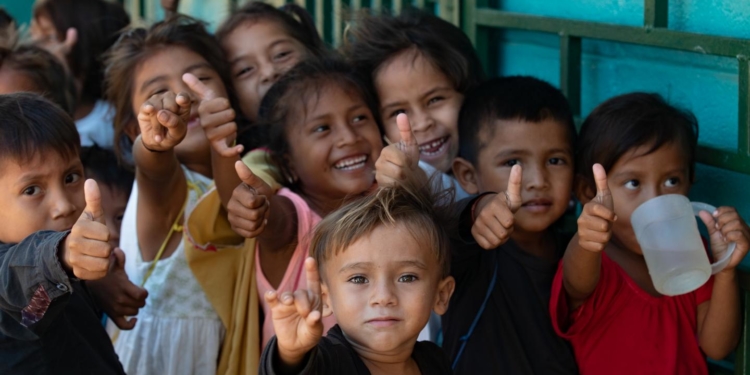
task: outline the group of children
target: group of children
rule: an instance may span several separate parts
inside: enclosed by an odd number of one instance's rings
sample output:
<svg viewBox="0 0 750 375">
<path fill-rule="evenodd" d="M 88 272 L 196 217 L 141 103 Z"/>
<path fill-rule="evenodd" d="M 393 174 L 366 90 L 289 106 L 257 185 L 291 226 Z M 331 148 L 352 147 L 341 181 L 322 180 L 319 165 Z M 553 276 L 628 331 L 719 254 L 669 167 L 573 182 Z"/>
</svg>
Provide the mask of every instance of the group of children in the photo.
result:
<svg viewBox="0 0 750 375">
<path fill-rule="evenodd" d="M 713 253 L 737 243 L 728 266 L 695 292 L 673 297 L 660 295 L 654 288 L 629 218 L 638 205 L 661 194 L 687 194 L 694 180 L 698 127 L 694 117 L 654 94 L 633 93 L 611 98 L 592 111 L 578 132 L 565 95 L 545 81 L 521 76 L 486 79 L 470 41 L 455 25 L 414 9 L 396 15 L 355 14 L 339 52 L 327 49 L 307 12 L 292 3 L 280 8 L 254 1 L 237 10 L 211 35 L 200 21 L 177 14 L 148 28 L 126 27 L 130 20 L 120 6 L 103 0 L 36 0 L 30 46 L 6 39 L 0 54 L 0 278 L 0 373 L 131 374 L 707 374 L 706 357 L 722 359 L 739 341 L 740 311 L 736 268 L 750 248 L 750 228 L 731 206 L 701 213 Z M 562 218 L 575 212 L 574 198 L 583 204 L 576 233 L 566 233 Z"/>
</svg>

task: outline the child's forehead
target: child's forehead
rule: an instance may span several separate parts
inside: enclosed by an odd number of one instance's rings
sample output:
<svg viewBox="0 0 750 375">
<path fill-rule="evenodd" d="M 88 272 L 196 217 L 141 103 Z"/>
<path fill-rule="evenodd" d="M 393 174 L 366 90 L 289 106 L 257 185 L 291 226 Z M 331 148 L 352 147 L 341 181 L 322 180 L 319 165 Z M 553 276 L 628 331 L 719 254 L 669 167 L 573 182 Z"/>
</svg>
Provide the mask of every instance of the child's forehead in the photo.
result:
<svg viewBox="0 0 750 375">
<path fill-rule="evenodd" d="M 478 137 L 481 149 L 496 151 L 502 148 L 511 148 L 515 150 L 521 150 L 537 152 L 551 151 L 550 152 L 562 151 L 573 154 L 573 143 L 567 126 L 561 122 L 551 117 L 538 121 L 527 121 L 519 118 L 515 119 L 496 119 L 484 121 L 484 125 L 480 127 Z"/>
</svg>

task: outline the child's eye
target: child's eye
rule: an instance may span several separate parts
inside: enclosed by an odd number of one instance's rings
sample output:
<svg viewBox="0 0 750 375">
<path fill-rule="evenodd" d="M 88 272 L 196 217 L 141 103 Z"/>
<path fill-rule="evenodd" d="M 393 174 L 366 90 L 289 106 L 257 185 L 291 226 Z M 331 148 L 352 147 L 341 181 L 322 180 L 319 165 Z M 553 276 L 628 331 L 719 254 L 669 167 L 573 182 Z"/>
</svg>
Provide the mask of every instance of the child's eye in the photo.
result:
<svg viewBox="0 0 750 375">
<path fill-rule="evenodd" d="M 201 81 L 205 81 L 204 82 L 209 80 L 212 78 L 210 77 L 199 77 L 200 82 Z"/>
<path fill-rule="evenodd" d="M 670 178 L 665 181 L 665 186 L 668 187 L 673 187 L 677 186 L 680 182 L 680 179 L 675 177 L 671 178 Z"/>
<path fill-rule="evenodd" d="M 236 75 L 236 77 L 240 77 L 247 74 L 253 70 L 252 68 L 248 67 L 249 68 L 244 68 L 239 71 Z"/>
<path fill-rule="evenodd" d="M 367 283 L 367 279 L 365 277 L 361 276 L 353 276 L 347 281 L 356 284 L 362 284 Z"/>
<path fill-rule="evenodd" d="M 313 132 L 319 133 L 320 132 L 324 132 L 330 129 L 331 128 L 327 125 L 322 125 L 315 128 L 314 128 Z"/>
<path fill-rule="evenodd" d="M 417 276 L 413 275 L 403 275 L 397 280 L 400 282 L 410 283 L 414 282 L 418 280 Z"/>
<path fill-rule="evenodd" d="M 168 91 L 166 88 L 161 88 L 152 92 L 149 96 L 150 99 L 151 97 L 165 93 Z"/>
<path fill-rule="evenodd" d="M 23 192 L 24 195 L 33 196 L 40 194 L 42 191 L 40 187 L 36 186 L 29 186 L 31 187 L 27 187 Z"/>
<path fill-rule="evenodd" d="M 76 182 L 80 180 L 81 176 L 79 173 L 70 173 L 72 174 L 68 174 L 65 178 L 65 183 L 67 184 L 71 184 Z"/>
<path fill-rule="evenodd" d="M 550 158 L 549 161 L 550 164 L 555 165 L 560 165 L 565 164 L 565 161 L 561 158 Z"/>
<path fill-rule="evenodd" d="M 291 54 L 291 51 L 285 51 L 278 54 L 273 58 L 277 59 L 281 59 Z"/>
<path fill-rule="evenodd" d="M 358 123 L 363 121 L 367 119 L 367 116 L 363 115 L 359 115 L 361 116 L 356 116 L 352 121 L 352 123 Z"/>
<path fill-rule="evenodd" d="M 625 187 L 628 189 L 634 190 L 638 188 L 640 186 L 640 182 L 637 180 L 630 180 L 625 183 Z"/>
<path fill-rule="evenodd" d="M 397 116 L 399 114 L 404 113 L 405 115 L 406 111 L 402 109 L 397 109 L 390 113 L 389 118 L 393 118 Z"/>
<path fill-rule="evenodd" d="M 445 98 L 441 97 L 435 97 L 433 98 L 432 98 L 428 101 L 428 105 L 436 103 L 443 100 Z"/>
<path fill-rule="evenodd" d="M 507 166 L 511 167 L 515 165 L 520 164 L 520 161 L 516 159 L 512 159 L 507 161 L 504 163 L 504 166 Z"/>
</svg>

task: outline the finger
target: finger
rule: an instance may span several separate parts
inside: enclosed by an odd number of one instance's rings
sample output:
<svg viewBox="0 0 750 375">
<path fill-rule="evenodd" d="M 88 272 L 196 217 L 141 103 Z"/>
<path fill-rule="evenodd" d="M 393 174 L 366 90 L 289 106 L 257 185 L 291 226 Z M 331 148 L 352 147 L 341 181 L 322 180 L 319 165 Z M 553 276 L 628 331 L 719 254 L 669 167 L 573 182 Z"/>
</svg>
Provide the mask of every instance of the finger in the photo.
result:
<svg viewBox="0 0 750 375">
<path fill-rule="evenodd" d="M 83 213 L 88 216 L 89 220 L 91 220 L 102 224 L 106 224 L 104 213 L 101 203 L 101 194 L 98 185 L 95 180 L 91 179 L 85 180 L 84 191 L 84 195 L 86 206 Z"/>
<path fill-rule="evenodd" d="M 492 243 L 486 238 L 476 225 L 471 228 L 472 235 L 476 242 L 484 249 L 489 250 L 494 249 L 494 247 L 492 247 Z"/>
<path fill-rule="evenodd" d="M 608 187 L 607 175 L 602 165 L 597 163 L 593 167 L 593 172 L 596 186 L 597 190 L 597 194 L 595 200 L 599 203 L 603 205 L 607 208 L 611 210 L 613 209 L 613 203 L 611 193 Z"/>
<path fill-rule="evenodd" d="M 176 109 L 176 114 L 186 120 L 189 116 L 191 111 L 192 101 L 188 93 L 182 92 L 175 97 L 175 102 L 178 107 Z"/>
<path fill-rule="evenodd" d="M 246 238 L 251 238 L 255 237 L 261 233 L 264 229 L 266 224 L 265 220 L 250 220 L 234 215 L 230 221 L 232 226 L 235 231 L 241 230 L 244 233 L 237 233 L 242 235 Z"/>
<path fill-rule="evenodd" d="M 737 232 L 742 233 L 743 227 L 741 222 L 738 218 L 734 220 L 729 222 L 724 224 L 725 225 L 720 226 L 720 228 L 722 235 L 728 238 L 727 235 L 731 232 Z"/>
<path fill-rule="evenodd" d="M 512 167 L 510 174 L 508 185 L 505 193 L 506 199 L 506 204 L 509 209 L 514 213 L 521 207 L 522 203 L 521 191 L 522 177 L 522 169 L 521 165 L 517 164 Z"/>
<path fill-rule="evenodd" d="M 613 211 L 605 206 L 595 202 L 591 202 L 595 204 L 588 205 L 588 203 L 584 208 L 587 214 L 588 214 L 595 218 L 600 218 L 605 220 L 611 222 L 615 221 L 617 217 Z"/>
<path fill-rule="evenodd" d="M 278 295 L 276 291 L 272 290 L 265 293 L 264 297 L 269 306 L 269 308 L 273 309 L 278 303 Z"/>
<path fill-rule="evenodd" d="M 585 228 L 599 232 L 609 232 L 612 226 L 612 222 L 602 217 L 594 216 L 590 217 L 582 223 L 579 223 L 579 227 Z"/>
<path fill-rule="evenodd" d="M 712 214 L 706 211 L 700 211 L 698 215 L 701 220 L 705 225 L 707 229 L 709 235 L 713 235 L 718 230 L 718 226 L 716 221 L 713 215 Z"/>
<path fill-rule="evenodd" d="M 251 214 L 251 212 L 261 209 L 269 203 L 265 195 L 260 195 L 254 188 L 250 187 L 243 183 L 236 188 L 230 201 L 230 203 L 234 201 L 233 208 L 239 216 L 252 220 L 256 220 L 261 217 L 255 214 Z"/>
<path fill-rule="evenodd" d="M 260 192 L 268 191 L 270 188 L 264 181 L 252 173 L 252 171 L 241 161 L 237 161 L 235 164 L 235 168 L 238 175 L 242 182 Z"/>
<path fill-rule="evenodd" d="M 315 259 L 309 256 L 305 261 L 306 279 L 307 283 L 307 287 L 312 293 L 318 299 L 322 292 L 321 287 L 320 276 L 317 263 Z"/>
<path fill-rule="evenodd" d="M 292 292 L 283 292 L 279 297 L 279 301 L 283 304 L 288 306 L 292 306 L 294 303 L 294 297 Z"/>
<path fill-rule="evenodd" d="M 718 209 L 712 217 L 716 219 L 717 227 L 723 227 L 727 223 L 735 220 L 739 220 L 740 218 L 739 214 L 733 210 L 722 210 L 720 213 Z"/>
<path fill-rule="evenodd" d="M 127 283 L 124 287 L 124 291 L 128 297 L 130 297 L 131 301 L 130 305 L 136 307 L 141 308 L 145 306 L 148 295 L 148 291 L 146 289 L 139 287 L 131 282 L 127 281 Z"/>
<path fill-rule="evenodd" d="M 396 121 L 398 129 L 400 134 L 401 140 L 405 145 L 416 145 L 416 138 L 413 133 L 407 114 L 402 113 L 397 116 Z"/>
<path fill-rule="evenodd" d="M 191 91 L 197 94 L 201 100 L 211 100 L 217 97 L 216 93 L 202 82 L 194 75 L 190 73 L 185 73 L 182 77 L 183 81 L 187 84 Z"/>
<path fill-rule="evenodd" d="M 500 245 L 503 241 L 503 239 L 508 237 L 501 237 L 502 234 L 486 227 L 479 227 L 476 232 L 484 240 L 484 244 L 479 243 L 481 247 L 488 250 L 493 249 Z"/>
<path fill-rule="evenodd" d="M 132 318 L 128 320 L 125 316 L 118 316 L 116 317 L 110 317 L 110 318 L 117 327 L 122 330 L 132 330 L 137 322 L 137 318 Z"/>
<path fill-rule="evenodd" d="M 73 28 L 68 28 L 66 32 L 65 40 L 63 42 L 63 50 L 66 55 L 70 53 L 73 49 L 78 40 L 78 34 L 77 29 Z"/>
<path fill-rule="evenodd" d="M 113 251 L 113 255 L 115 259 L 115 267 L 124 270 L 125 262 L 126 261 L 125 254 L 119 247 L 115 247 Z"/>
<path fill-rule="evenodd" d="M 310 299 L 306 290 L 300 289 L 294 292 L 294 303 L 298 314 L 303 318 L 307 317 L 309 313 L 313 310 L 313 305 Z"/>
</svg>

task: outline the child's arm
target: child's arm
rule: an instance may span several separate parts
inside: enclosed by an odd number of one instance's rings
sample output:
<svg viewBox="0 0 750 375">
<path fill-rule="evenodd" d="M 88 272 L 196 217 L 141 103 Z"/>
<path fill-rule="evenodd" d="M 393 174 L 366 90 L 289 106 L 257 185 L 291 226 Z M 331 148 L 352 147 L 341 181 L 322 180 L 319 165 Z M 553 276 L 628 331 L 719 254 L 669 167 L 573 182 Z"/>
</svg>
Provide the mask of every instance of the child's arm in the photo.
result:
<svg viewBox="0 0 750 375">
<path fill-rule="evenodd" d="M 297 239 L 297 212 L 292 202 L 286 197 L 274 194 L 273 189 L 260 178 L 254 175 L 250 169 L 241 161 L 236 161 L 235 166 L 237 175 L 242 182 L 235 189 L 227 206 L 229 221 L 234 231 L 244 237 L 258 239 L 261 251 L 274 251 L 284 249 Z M 269 210 L 272 205 L 274 210 Z"/>
<path fill-rule="evenodd" d="M 606 173 L 601 165 L 595 164 L 593 168 L 597 189 L 597 196 L 585 205 L 582 213 L 578 220 L 578 232 L 571 241 L 563 258 L 563 283 L 569 302 L 569 308 L 572 310 L 578 307 L 593 293 L 599 280 L 601 268 L 601 253 L 607 245 L 611 237 L 612 231 L 612 224 L 616 218 L 613 209 L 613 203 L 611 194 L 608 188 Z"/>
<path fill-rule="evenodd" d="M 185 138 L 187 130 L 187 122 L 190 112 L 191 102 L 187 94 L 183 93 L 176 95 L 170 91 L 163 94 L 154 96 L 142 105 L 138 117 L 141 134 L 134 143 L 133 150 L 136 168 L 136 179 L 139 192 L 137 206 L 137 235 L 142 251 L 157 252 L 184 205 L 187 197 L 187 182 L 173 148 Z M 170 249 L 177 245 L 172 240 Z"/>
<path fill-rule="evenodd" d="M 236 140 L 237 132 L 237 126 L 235 122 L 235 112 L 231 107 L 230 101 L 226 98 L 218 97 L 215 92 L 202 83 L 199 79 L 190 73 L 186 73 L 183 77 L 183 81 L 189 86 L 192 91 L 198 94 L 201 99 L 199 106 L 199 113 L 201 124 L 211 144 L 211 157 L 213 174 L 216 188 L 224 208 L 226 208 L 234 190 L 241 182 L 236 173 L 234 165 L 243 150 L 243 145 L 233 145 Z"/>
<path fill-rule="evenodd" d="M 272 317 L 276 338 L 275 342 L 277 355 L 272 361 L 273 373 L 282 374 L 296 374 L 305 366 L 304 360 L 307 355 L 319 342 L 323 334 L 324 327 L 322 322 L 323 306 L 321 295 L 321 284 L 317 262 L 309 257 L 305 262 L 305 266 L 308 290 L 300 289 L 294 292 L 285 292 L 279 295 L 276 291 L 269 291 L 264 297 L 271 307 Z M 273 339 L 268 345 L 274 345 Z M 268 363 L 260 366 L 268 367 Z"/>
<path fill-rule="evenodd" d="M 110 267 L 112 248 L 109 244 L 109 231 L 106 226 L 98 187 L 95 181 L 87 180 L 84 187 L 86 207 L 77 221 L 69 232 L 40 231 L 32 234 L 17 245 L 0 245 L 0 309 L 26 328 L 38 335 L 43 334 L 57 315 L 65 308 L 65 297 L 72 293 L 71 276 L 88 281 L 105 277 Z M 11 322 L 0 320 L 0 326 L 4 327 Z M 2 332 L 13 332 L 18 330 L 4 328 Z"/>
<path fill-rule="evenodd" d="M 740 330 L 740 311 L 739 290 L 736 269 L 750 248 L 750 229 L 733 207 L 721 207 L 712 215 L 706 212 L 701 212 L 700 216 L 708 228 L 711 240 L 712 250 L 726 248 L 729 242 L 736 242 L 736 249 L 727 267 L 722 271 L 715 275 L 711 299 L 698 306 L 698 328 L 699 344 L 706 355 L 711 358 L 719 360 L 727 356 L 736 346 L 739 340 Z"/>
<path fill-rule="evenodd" d="M 404 180 L 406 176 L 415 174 L 421 179 L 427 180 L 425 173 L 419 166 L 419 147 L 406 114 L 399 114 L 396 120 L 401 136 L 401 140 L 396 143 L 390 144 L 383 148 L 378 159 L 375 164 L 376 175 L 375 173 L 376 182 L 381 186 L 387 186 L 396 184 L 400 181 Z"/>
<path fill-rule="evenodd" d="M 132 283 L 129 279 L 124 269 L 125 263 L 125 253 L 120 249 L 116 247 L 113 251 L 113 262 L 108 275 L 101 279 L 88 281 L 86 284 L 97 304 L 108 316 L 119 329 L 124 330 L 129 330 L 134 328 L 138 318 L 127 319 L 128 317 L 137 315 L 139 309 L 144 307 L 148 294 L 147 290 Z"/>
</svg>

